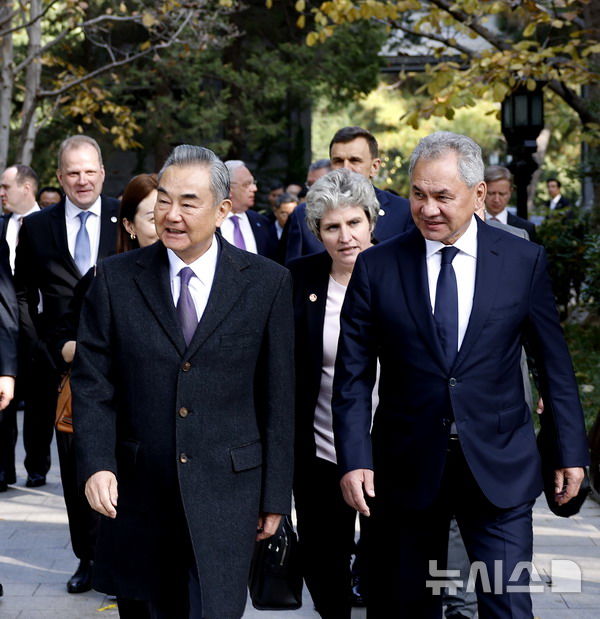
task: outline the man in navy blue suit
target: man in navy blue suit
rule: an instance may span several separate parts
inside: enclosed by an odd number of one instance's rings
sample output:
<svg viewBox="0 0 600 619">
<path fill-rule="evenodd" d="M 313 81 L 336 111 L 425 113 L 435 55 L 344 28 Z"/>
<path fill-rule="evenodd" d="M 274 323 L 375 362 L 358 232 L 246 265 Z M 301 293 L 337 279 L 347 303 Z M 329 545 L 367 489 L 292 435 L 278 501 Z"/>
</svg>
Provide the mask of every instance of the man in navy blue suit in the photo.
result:
<svg viewBox="0 0 600 619">
<path fill-rule="evenodd" d="M 238 248 L 274 259 L 277 252 L 278 240 L 274 229 L 267 218 L 253 210 L 257 188 L 256 182 L 252 174 L 243 161 L 239 160 L 227 160 L 225 164 L 230 174 L 231 190 L 230 197 L 232 204 L 231 210 L 220 228 L 223 237 Z"/>
<path fill-rule="evenodd" d="M 370 132 L 360 127 L 353 126 L 343 128 L 336 132 L 330 143 L 329 150 L 332 169 L 347 168 L 368 178 L 374 178 L 378 173 L 381 163 L 377 141 Z M 379 242 L 401 233 L 412 227 L 408 200 L 382 190 L 375 188 L 376 195 L 381 207 L 374 232 L 374 236 Z M 305 220 L 305 204 L 300 204 L 289 218 L 287 226 L 287 243 L 285 257 L 286 264 L 292 260 L 301 256 L 323 251 L 323 246 L 309 230 Z"/>
<path fill-rule="evenodd" d="M 521 343 L 525 341 L 537 363 L 545 409 L 541 422 L 555 428 L 555 500 L 562 505 L 577 494 L 588 460 L 586 437 L 576 381 L 556 311 L 543 248 L 481 223 L 473 213 L 484 205 L 486 190 L 481 150 L 470 138 L 442 131 L 421 140 L 410 160 L 411 209 L 416 229 L 364 252 L 357 261 L 343 307 L 333 395 L 334 432 L 345 501 L 374 520 L 370 559 L 369 617 L 441 618 L 441 597 L 432 577 L 445 566 L 449 519 L 456 516 L 470 559 L 488 576 L 475 581 L 480 618 L 532 618 L 528 568 L 532 557 L 532 506 L 543 485 L 532 419 L 525 401 L 520 367 Z M 378 358 L 380 362 L 380 400 L 371 429 L 370 405 Z"/>
</svg>

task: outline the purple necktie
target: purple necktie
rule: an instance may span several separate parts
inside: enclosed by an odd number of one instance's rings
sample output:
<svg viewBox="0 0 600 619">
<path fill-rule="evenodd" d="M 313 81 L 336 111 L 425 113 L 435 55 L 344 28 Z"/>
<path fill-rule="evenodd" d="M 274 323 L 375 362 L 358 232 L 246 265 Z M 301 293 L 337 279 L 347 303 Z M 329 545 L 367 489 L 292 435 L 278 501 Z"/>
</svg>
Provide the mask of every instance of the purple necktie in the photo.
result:
<svg viewBox="0 0 600 619">
<path fill-rule="evenodd" d="M 231 218 L 234 228 L 234 232 L 233 237 L 235 246 L 241 249 L 246 250 L 246 245 L 240 228 L 239 217 L 240 216 L 234 215 Z"/>
<path fill-rule="evenodd" d="M 198 324 L 198 319 L 195 307 L 188 285 L 191 278 L 194 274 L 193 270 L 189 267 L 184 267 L 179 273 L 181 284 L 180 293 L 176 308 L 177 313 L 186 343 L 188 346 L 194 334 Z"/>
</svg>

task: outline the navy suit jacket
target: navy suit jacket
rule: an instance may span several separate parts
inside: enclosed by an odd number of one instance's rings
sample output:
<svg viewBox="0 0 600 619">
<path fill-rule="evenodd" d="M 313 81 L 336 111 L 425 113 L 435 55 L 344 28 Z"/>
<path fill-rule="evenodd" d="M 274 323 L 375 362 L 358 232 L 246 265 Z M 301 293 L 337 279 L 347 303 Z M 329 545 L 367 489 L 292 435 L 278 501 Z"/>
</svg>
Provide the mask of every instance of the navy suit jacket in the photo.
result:
<svg viewBox="0 0 600 619">
<path fill-rule="evenodd" d="M 520 217 L 516 216 L 509 212 L 507 215 L 507 224 L 527 231 L 530 240 L 537 243 L 536 227 L 534 223 Z"/>
<path fill-rule="evenodd" d="M 252 210 L 248 210 L 246 213 L 256 241 L 257 249 L 258 254 L 267 257 L 271 259 L 275 259 L 277 253 L 278 241 L 276 233 L 268 218 Z"/>
<path fill-rule="evenodd" d="M 441 481 L 452 417 L 455 421 L 466 462 L 485 496 L 498 507 L 508 508 L 533 500 L 542 490 L 540 463 L 531 416 L 525 402 L 520 366 L 522 340 L 527 343 L 537 364 L 545 407 L 542 423 L 555 422 L 555 468 L 583 466 L 588 464 L 587 443 L 577 385 L 555 306 L 543 248 L 486 225 L 477 219 L 478 233 L 477 267 L 472 311 L 465 337 L 452 367 L 446 366 L 434 323 L 428 290 L 424 240 L 418 229 L 367 250 L 359 255 L 343 306 L 332 403 L 337 455 L 341 474 L 360 468 L 374 469 L 376 495 L 395 505 L 425 508 L 436 498 Z M 371 397 L 378 356 L 381 364 L 378 405 L 370 437 Z"/>
<path fill-rule="evenodd" d="M 17 347 L 18 325 L 18 312 L 9 259 L 9 249 L 5 237 L 9 215 L 0 216 L 0 376 L 17 376 Z"/>
<path fill-rule="evenodd" d="M 400 234 L 414 226 L 408 200 L 377 188 L 373 188 L 380 205 L 380 212 L 373 235 L 379 241 L 387 240 L 393 236 Z M 323 251 L 324 247 L 307 226 L 305 215 L 306 204 L 302 203 L 296 207 L 288 219 L 286 226 L 287 236 L 285 256 L 285 263 L 302 256 Z"/>
</svg>

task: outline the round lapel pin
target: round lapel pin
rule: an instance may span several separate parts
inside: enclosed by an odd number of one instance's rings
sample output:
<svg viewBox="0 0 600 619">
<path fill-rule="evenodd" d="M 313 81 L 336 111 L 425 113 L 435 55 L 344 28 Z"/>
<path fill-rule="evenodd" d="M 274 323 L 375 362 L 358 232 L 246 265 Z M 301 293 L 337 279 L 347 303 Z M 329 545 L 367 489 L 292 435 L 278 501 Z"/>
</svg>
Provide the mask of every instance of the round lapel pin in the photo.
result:
<svg viewBox="0 0 600 619">
<path fill-rule="evenodd" d="M 385 210 L 380 208 L 379 212 L 379 216 L 384 216 L 385 214 Z"/>
<path fill-rule="evenodd" d="M 117 223 L 117 218 L 116 216 L 112 216 L 110 220 L 113 223 Z"/>
<path fill-rule="evenodd" d="M 316 302 L 317 298 L 317 295 L 313 293 L 309 295 L 309 300 L 312 302 Z"/>
</svg>

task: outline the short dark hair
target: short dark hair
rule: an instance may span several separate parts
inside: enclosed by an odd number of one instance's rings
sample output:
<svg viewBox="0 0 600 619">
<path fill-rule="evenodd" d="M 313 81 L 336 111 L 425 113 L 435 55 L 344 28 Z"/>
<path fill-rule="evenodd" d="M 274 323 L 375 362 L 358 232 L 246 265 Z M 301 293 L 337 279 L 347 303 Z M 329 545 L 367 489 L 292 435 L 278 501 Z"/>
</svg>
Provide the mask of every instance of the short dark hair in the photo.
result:
<svg viewBox="0 0 600 619">
<path fill-rule="evenodd" d="M 37 198 L 39 201 L 39 199 L 44 192 L 53 192 L 58 193 L 62 198 L 63 194 L 62 189 L 58 187 L 52 186 L 43 186 L 38 190 L 37 194 Z"/>
<path fill-rule="evenodd" d="M 556 182 L 557 186 L 560 188 L 562 187 L 561 183 L 557 178 L 551 177 L 546 180 L 546 184 L 547 184 L 552 181 Z"/>
<path fill-rule="evenodd" d="M 312 171 L 326 168 L 331 171 L 331 163 L 330 159 L 324 159 L 326 158 L 317 160 L 310 164 L 308 171 Z M 331 145 L 330 148 L 331 151 Z"/>
<path fill-rule="evenodd" d="M 23 185 L 25 182 L 29 182 L 32 186 L 33 194 L 35 195 L 37 191 L 39 181 L 37 175 L 33 169 L 29 166 L 22 164 L 15 164 L 16 174 L 15 178 L 16 182 L 19 186 Z"/>
<path fill-rule="evenodd" d="M 298 203 L 298 197 L 294 194 L 285 192 L 278 196 L 276 200 L 276 209 L 278 209 L 282 204 L 287 203 L 294 202 Z"/>
<path fill-rule="evenodd" d="M 120 205 L 119 218 L 120 225 L 117 232 L 117 242 L 116 249 L 117 253 L 122 253 L 139 247 L 138 239 L 131 239 L 127 233 L 123 226 L 123 219 L 133 222 L 140 202 L 158 187 L 157 174 L 141 174 L 132 178 L 124 189 Z"/>
<path fill-rule="evenodd" d="M 379 157 L 379 150 L 376 138 L 366 129 L 356 126 L 347 126 L 337 131 L 330 142 L 329 149 L 330 154 L 334 144 L 339 143 L 347 143 L 359 138 L 364 138 L 368 144 L 371 157 L 374 159 Z"/>
</svg>

